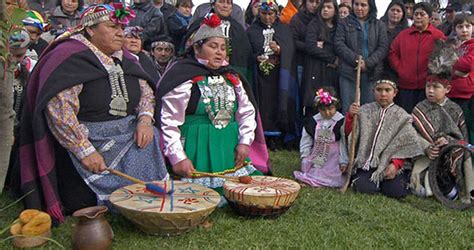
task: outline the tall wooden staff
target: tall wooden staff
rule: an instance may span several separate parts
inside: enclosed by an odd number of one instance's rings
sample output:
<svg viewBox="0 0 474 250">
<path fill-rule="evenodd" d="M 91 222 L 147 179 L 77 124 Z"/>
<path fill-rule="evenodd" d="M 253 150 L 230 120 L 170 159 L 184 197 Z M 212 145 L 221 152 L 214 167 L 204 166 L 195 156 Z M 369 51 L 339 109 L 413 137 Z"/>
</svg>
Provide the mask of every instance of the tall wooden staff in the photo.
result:
<svg viewBox="0 0 474 250">
<path fill-rule="evenodd" d="M 354 165 L 355 153 L 357 139 L 355 135 L 355 131 L 357 127 L 358 121 L 358 115 L 354 113 L 352 121 L 351 146 L 350 144 L 349 160 L 348 165 L 346 171 L 346 177 L 344 185 L 339 189 L 342 193 L 346 192 L 347 189 L 349 185 L 351 177 L 353 165 Z M 363 56 L 359 55 L 357 62 L 356 84 L 355 91 L 355 95 L 354 102 L 360 104 L 360 85 L 361 69 L 361 65 L 362 57 Z"/>
</svg>

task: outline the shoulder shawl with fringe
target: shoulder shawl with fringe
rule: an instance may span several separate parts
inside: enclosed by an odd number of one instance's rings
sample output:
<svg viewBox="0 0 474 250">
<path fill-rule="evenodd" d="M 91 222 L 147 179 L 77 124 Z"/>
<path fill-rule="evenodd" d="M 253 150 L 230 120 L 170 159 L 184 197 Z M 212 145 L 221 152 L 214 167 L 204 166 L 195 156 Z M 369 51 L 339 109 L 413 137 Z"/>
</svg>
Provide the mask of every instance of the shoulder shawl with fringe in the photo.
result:
<svg viewBox="0 0 474 250">
<path fill-rule="evenodd" d="M 384 109 L 375 102 L 361 106 L 359 114 L 358 125 L 355 132 L 358 139 L 354 167 L 359 169 L 368 170 L 372 168 L 376 169 L 370 180 L 377 184 L 383 180 L 385 175 L 385 169 L 390 163 L 392 159 L 409 159 L 423 154 L 420 144 L 417 138 L 417 134 L 412 124 L 412 119 L 410 115 L 400 107 L 393 104 Z"/>
<path fill-rule="evenodd" d="M 32 191 L 25 199 L 25 207 L 30 208 L 35 208 L 44 210 L 60 223 L 64 221 L 61 202 L 57 191 L 56 162 L 54 146 L 55 140 L 48 127 L 45 115 L 45 109 L 49 101 L 60 92 L 64 90 L 79 84 L 86 84 L 91 81 L 102 78 L 108 79 L 107 72 L 94 53 L 80 41 L 73 39 L 67 39 L 50 45 L 43 54 L 34 69 L 28 83 L 21 123 L 20 134 L 20 145 L 19 150 L 22 192 L 26 194 Z M 124 50 L 122 61 L 122 65 L 125 75 L 133 76 L 151 81 L 139 64 L 137 58 Z"/>
</svg>

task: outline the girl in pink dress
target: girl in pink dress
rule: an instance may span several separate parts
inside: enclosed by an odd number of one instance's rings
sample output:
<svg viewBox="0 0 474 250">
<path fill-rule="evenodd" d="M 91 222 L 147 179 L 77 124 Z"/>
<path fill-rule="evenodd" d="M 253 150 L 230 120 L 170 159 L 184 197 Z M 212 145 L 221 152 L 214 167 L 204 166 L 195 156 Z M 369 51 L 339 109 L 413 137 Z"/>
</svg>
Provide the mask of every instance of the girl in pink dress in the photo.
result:
<svg viewBox="0 0 474 250">
<path fill-rule="evenodd" d="M 344 180 L 340 168 L 347 165 L 348 160 L 346 148 L 341 137 L 340 130 L 343 124 L 344 116 L 337 111 L 340 101 L 335 96 L 335 91 L 331 88 L 326 87 L 317 91 L 314 100 L 314 105 L 320 112 L 312 117 L 305 118 L 300 144 L 301 166 L 301 171 L 294 171 L 295 178 L 300 181 L 315 187 L 339 187 L 343 185 Z"/>
</svg>

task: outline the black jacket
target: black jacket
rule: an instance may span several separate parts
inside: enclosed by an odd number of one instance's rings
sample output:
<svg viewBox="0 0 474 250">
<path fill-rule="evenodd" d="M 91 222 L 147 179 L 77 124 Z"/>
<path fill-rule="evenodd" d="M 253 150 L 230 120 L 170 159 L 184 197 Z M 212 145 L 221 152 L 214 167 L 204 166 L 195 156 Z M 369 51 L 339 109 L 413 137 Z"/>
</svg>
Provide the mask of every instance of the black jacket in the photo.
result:
<svg viewBox="0 0 474 250">
<path fill-rule="evenodd" d="M 330 28 L 319 18 L 315 18 L 307 25 L 307 32 L 305 46 L 306 55 L 305 60 L 302 89 L 303 106 L 311 107 L 316 90 L 324 86 L 330 86 L 336 89 L 338 88 L 338 75 L 337 68 L 329 67 L 328 64 L 334 64 L 337 58 L 334 46 L 334 39 L 336 30 L 336 26 Z"/>
<path fill-rule="evenodd" d="M 295 14 L 291 20 L 289 25 L 292 31 L 294 40 L 295 41 L 297 64 L 302 65 L 304 64 L 305 46 L 305 42 L 306 36 L 307 26 L 316 14 L 312 14 L 305 10 L 301 9 Z"/>
<path fill-rule="evenodd" d="M 130 21 L 129 26 L 141 26 L 144 30 L 142 35 L 142 39 L 144 43 L 144 47 L 147 51 L 151 43 L 154 40 L 161 34 L 166 34 L 165 29 L 164 21 L 162 12 L 152 4 L 150 0 L 142 3 L 132 5 L 132 9 L 136 12 L 136 17 Z"/>
</svg>

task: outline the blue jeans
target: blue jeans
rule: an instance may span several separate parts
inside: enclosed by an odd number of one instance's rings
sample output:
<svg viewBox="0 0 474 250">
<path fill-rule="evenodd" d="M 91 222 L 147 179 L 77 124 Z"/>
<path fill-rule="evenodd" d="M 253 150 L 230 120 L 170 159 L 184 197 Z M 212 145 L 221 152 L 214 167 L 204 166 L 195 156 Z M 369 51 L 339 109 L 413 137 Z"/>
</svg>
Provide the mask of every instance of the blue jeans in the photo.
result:
<svg viewBox="0 0 474 250">
<path fill-rule="evenodd" d="M 343 115 L 347 112 L 350 106 L 354 102 L 355 94 L 355 80 L 352 80 L 341 75 L 339 78 L 340 93 L 339 94 L 341 99 L 342 109 Z M 361 104 L 369 103 L 374 101 L 373 88 L 373 83 L 369 82 L 367 74 L 361 74 L 360 89 L 361 96 L 360 103 Z"/>
</svg>

